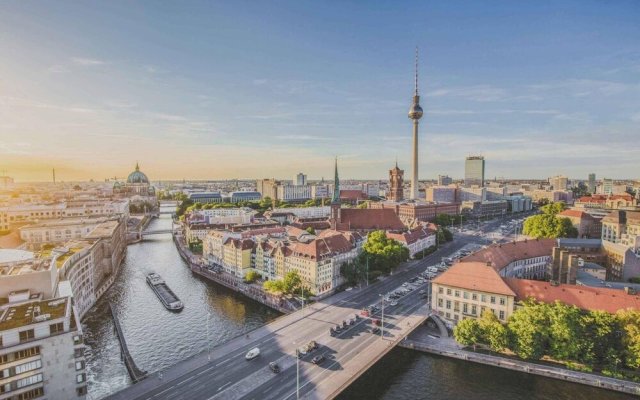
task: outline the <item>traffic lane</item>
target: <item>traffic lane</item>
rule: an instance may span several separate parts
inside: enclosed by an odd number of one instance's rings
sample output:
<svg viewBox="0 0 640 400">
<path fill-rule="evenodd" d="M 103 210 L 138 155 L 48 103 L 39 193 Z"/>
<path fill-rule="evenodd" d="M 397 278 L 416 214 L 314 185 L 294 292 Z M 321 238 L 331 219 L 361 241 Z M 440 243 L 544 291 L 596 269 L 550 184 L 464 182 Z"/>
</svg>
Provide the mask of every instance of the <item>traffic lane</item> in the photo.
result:
<svg viewBox="0 0 640 400">
<path fill-rule="evenodd" d="M 260 369 L 260 366 L 245 359 L 246 352 L 255 344 L 250 345 L 221 360 L 214 360 L 204 367 L 185 375 L 178 381 L 167 382 L 167 384 L 157 390 L 146 393 L 144 398 L 163 399 L 172 399 L 179 398 L 184 393 L 189 393 L 203 381 L 213 386 L 222 386 L 230 379 L 252 373 Z M 264 353 L 264 357 L 271 358 L 277 358 L 278 348 L 275 346 L 268 346 Z M 272 342 L 276 339 L 274 337 L 267 341 Z"/>
</svg>

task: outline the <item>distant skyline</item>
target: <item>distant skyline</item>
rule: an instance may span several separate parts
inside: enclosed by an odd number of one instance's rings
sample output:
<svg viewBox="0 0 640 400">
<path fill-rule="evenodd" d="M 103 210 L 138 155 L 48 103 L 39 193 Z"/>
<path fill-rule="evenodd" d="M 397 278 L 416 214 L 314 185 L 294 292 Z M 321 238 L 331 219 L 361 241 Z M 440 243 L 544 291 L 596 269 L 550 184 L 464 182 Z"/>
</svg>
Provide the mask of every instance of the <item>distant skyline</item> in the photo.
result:
<svg viewBox="0 0 640 400">
<path fill-rule="evenodd" d="M 0 165 L 0 170 L 20 181 L 49 181 L 54 166 L 58 181 L 125 178 L 137 162 L 151 180 L 261 178 L 286 178 L 303 171 L 313 180 L 332 177 L 333 157 L 339 156 L 341 177 L 357 179 L 386 179 L 397 158 L 400 169 L 410 171 L 411 121 L 407 117 L 413 91 L 414 46 L 420 47 L 420 94 L 424 115 L 420 122 L 420 179 L 434 179 L 440 174 L 462 178 L 466 155 L 484 154 L 487 180 L 497 177 L 542 179 L 559 174 L 584 179 L 593 171 L 599 178 L 638 178 L 640 146 L 640 1 L 591 1 L 521 2 L 492 1 L 412 2 L 222 2 L 42 2 L 28 1 L 0 3 Z"/>
</svg>

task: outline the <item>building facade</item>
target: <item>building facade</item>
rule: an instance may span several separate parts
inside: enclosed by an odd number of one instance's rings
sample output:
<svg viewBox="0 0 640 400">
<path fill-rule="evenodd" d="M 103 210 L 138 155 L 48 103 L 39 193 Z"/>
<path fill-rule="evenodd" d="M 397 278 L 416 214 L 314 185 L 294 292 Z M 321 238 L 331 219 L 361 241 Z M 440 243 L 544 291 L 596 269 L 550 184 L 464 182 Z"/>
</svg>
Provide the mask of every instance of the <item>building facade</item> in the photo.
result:
<svg viewBox="0 0 640 400">
<path fill-rule="evenodd" d="M 466 186 L 476 186 L 483 187 L 485 182 L 485 160 L 483 156 L 470 156 L 465 159 L 465 175 L 464 182 Z"/>
</svg>

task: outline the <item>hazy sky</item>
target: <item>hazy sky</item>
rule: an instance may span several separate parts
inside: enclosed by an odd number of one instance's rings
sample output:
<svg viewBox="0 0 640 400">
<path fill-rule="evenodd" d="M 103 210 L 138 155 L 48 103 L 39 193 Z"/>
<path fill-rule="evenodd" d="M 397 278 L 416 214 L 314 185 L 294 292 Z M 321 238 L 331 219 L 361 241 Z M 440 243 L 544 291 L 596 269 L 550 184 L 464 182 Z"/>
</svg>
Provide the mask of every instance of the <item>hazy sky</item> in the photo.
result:
<svg viewBox="0 0 640 400">
<path fill-rule="evenodd" d="M 5 1 L 0 4 L 0 169 L 19 180 L 47 180 L 54 165 L 60 180 L 126 177 L 138 160 L 150 179 L 291 177 L 300 170 L 313 179 L 332 176 L 333 157 L 338 154 L 343 178 L 385 178 L 396 157 L 408 175 L 410 167 L 411 121 L 406 117 L 413 90 L 414 46 L 421 48 L 420 87 L 425 114 L 421 121 L 420 176 L 429 179 L 441 174 L 462 177 L 465 155 L 480 153 L 487 158 L 487 177 L 546 177 L 560 173 L 585 178 L 590 171 L 602 176 L 638 178 L 640 166 L 640 1 L 633 1 L 380 1 L 233 1 L 223 2 L 147 1 Z"/>
</svg>

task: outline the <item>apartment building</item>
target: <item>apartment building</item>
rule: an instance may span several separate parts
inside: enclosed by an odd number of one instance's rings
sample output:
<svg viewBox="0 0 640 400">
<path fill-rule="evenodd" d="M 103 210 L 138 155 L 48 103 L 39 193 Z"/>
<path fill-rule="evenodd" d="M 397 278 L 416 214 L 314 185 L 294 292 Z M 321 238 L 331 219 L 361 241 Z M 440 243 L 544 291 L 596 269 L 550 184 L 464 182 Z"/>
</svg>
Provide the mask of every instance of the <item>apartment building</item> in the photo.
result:
<svg viewBox="0 0 640 400">
<path fill-rule="evenodd" d="M 84 351 L 81 326 L 69 297 L 43 299 L 42 294 L 33 293 L 28 290 L 14 292 L 4 299 L 6 303 L 0 309 L 0 400 L 33 399 L 41 398 L 52 399 L 85 399 L 87 392 Z"/>
</svg>

